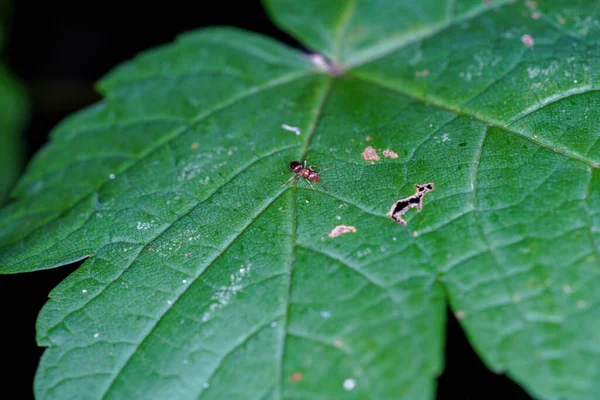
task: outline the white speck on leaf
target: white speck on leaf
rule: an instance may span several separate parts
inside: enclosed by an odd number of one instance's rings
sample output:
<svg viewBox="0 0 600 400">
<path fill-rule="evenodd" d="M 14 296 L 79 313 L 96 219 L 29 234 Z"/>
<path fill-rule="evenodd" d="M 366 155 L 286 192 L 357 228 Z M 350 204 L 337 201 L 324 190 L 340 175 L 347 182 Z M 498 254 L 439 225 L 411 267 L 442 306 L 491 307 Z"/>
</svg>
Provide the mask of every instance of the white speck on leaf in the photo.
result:
<svg viewBox="0 0 600 400">
<path fill-rule="evenodd" d="M 472 75 L 471 72 L 461 72 L 460 74 L 459 72 L 459 77 L 467 81 L 470 81 L 472 79 Z"/>
<path fill-rule="evenodd" d="M 154 220 L 153 220 L 149 222 L 144 222 L 138 221 L 137 224 L 137 230 L 146 230 L 150 228 L 154 225 Z"/>
<path fill-rule="evenodd" d="M 442 137 L 442 142 L 450 141 L 451 139 L 450 140 L 449 135 L 448 133 L 444 133 Z"/>
<path fill-rule="evenodd" d="M 115 174 L 111 173 L 110 175 L 109 173 L 109 177 L 112 181 L 113 180 L 116 178 Z"/>
<path fill-rule="evenodd" d="M 202 317 L 202 321 L 205 322 L 211 318 L 215 312 L 228 305 L 238 292 L 242 291 L 242 287 L 241 283 L 244 277 L 250 274 L 252 264 L 248 263 L 246 266 L 242 265 L 235 273 L 230 275 L 230 282 L 228 286 L 221 286 L 213 295 L 211 299 L 213 302 L 209 307 L 207 311 L 205 311 Z"/>
<path fill-rule="evenodd" d="M 357 256 L 360 258 L 361 258 L 367 255 L 372 253 L 372 252 L 371 248 L 366 248 L 365 250 L 357 252 Z"/>
<path fill-rule="evenodd" d="M 182 167 L 180 174 L 177 179 L 180 182 L 189 180 L 194 178 L 204 170 L 201 166 L 195 163 L 190 163 Z"/>
<path fill-rule="evenodd" d="M 295 133 L 296 135 L 300 135 L 301 133 L 300 129 L 296 127 L 285 124 L 282 124 L 281 127 L 285 130 Z"/>
<path fill-rule="evenodd" d="M 88 292 L 88 290 L 87 289 L 83 289 L 82 292 L 82 294 L 87 294 Z"/>
<path fill-rule="evenodd" d="M 96 338 L 98 338 L 100 335 L 98 332 L 96 333 L 94 333 L 93 337 Z"/>
<path fill-rule="evenodd" d="M 331 312 L 326 310 L 322 311 L 320 313 L 321 318 L 326 319 L 330 318 L 331 316 Z"/>
<path fill-rule="evenodd" d="M 356 383 L 355 379 L 349 378 L 345 380 L 343 384 L 343 388 L 347 391 L 351 391 L 356 387 Z"/>
<path fill-rule="evenodd" d="M 273 326 L 273 328 L 277 326 L 277 323 L 278 322 L 274 321 L 270 324 L 272 328 Z"/>
<path fill-rule="evenodd" d="M 539 83 L 535 87 L 539 87 L 544 83 L 548 83 L 550 78 L 548 76 L 553 75 L 560 69 L 560 64 L 554 59 L 548 66 L 547 68 L 541 68 L 538 66 L 528 66 L 527 69 L 528 76 L 531 80 L 539 76 L 543 76 L 546 77 L 543 82 Z"/>
</svg>

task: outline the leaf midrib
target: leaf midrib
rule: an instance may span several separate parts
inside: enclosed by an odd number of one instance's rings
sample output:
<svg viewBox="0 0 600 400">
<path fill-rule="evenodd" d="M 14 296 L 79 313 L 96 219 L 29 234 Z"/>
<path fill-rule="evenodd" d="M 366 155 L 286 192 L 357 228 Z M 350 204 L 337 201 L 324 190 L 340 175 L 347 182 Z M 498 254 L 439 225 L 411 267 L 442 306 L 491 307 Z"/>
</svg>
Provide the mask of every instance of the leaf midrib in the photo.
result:
<svg viewBox="0 0 600 400">
<path fill-rule="evenodd" d="M 284 400 L 283 391 L 283 366 L 285 354 L 285 347 L 289 323 L 290 304 L 292 275 L 295 262 L 295 251 L 297 243 L 297 179 L 293 187 L 293 196 L 291 197 L 290 204 L 292 224 L 291 239 L 292 237 L 291 249 L 292 253 L 290 257 L 290 261 L 285 303 L 285 310 L 283 326 L 283 336 L 280 351 L 280 359 L 278 365 L 277 379 L 278 383 L 278 394 L 280 400 Z M 323 110 L 332 90 L 334 80 L 329 77 L 326 87 L 321 96 L 315 117 L 309 126 L 309 130 L 301 150 L 299 158 L 301 162 L 306 158 L 311 140 L 321 119 Z"/>
</svg>

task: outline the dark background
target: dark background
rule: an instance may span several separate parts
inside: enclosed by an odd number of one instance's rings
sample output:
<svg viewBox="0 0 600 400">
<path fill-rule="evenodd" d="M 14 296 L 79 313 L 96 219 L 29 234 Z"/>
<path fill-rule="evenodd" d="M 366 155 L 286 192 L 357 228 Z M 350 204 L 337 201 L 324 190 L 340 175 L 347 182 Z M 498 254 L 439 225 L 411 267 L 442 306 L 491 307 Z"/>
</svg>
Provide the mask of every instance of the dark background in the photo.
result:
<svg viewBox="0 0 600 400">
<path fill-rule="evenodd" d="M 295 40 L 278 30 L 270 21 L 258 1 L 230 2 L 210 2 L 210 7 L 202 5 L 202 1 L 177 1 L 161 2 L 159 7 L 140 1 L 66 2 L 49 2 L 21 0 L 13 2 L 13 14 L 9 24 L 9 36 L 3 57 L 26 87 L 31 99 L 32 114 L 25 133 L 27 160 L 47 141 L 48 133 L 64 116 L 101 99 L 94 89 L 94 83 L 116 65 L 151 47 L 172 41 L 178 33 L 210 25 L 230 25 L 265 34 L 297 48 L 302 48 Z M 20 399 L 32 398 L 32 384 L 35 371 L 43 349 L 37 347 L 35 341 L 35 320 L 51 289 L 75 269 L 77 264 L 60 268 L 28 274 L 0 276 L 0 393 L 12 393 L 9 398 Z M 486 369 L 470 346 L 454 317 L 448 313 L 448 325 L 445 370 L 438 381 L 438 400 L 458 400 L 499 399 L 525 400 L 530 399 L 525 392 L 505 376 L 495 374 Z"/>
</svg>

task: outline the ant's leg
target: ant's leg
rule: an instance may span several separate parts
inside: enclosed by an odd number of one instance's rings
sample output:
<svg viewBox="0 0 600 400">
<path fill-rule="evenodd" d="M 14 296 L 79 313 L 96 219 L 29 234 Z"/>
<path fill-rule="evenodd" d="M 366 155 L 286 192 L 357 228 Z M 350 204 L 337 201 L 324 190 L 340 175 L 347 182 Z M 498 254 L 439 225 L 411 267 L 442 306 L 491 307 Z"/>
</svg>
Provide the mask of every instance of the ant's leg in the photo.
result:
<svg viewBox="0 0 600 400">
<path fill-rule="evenodd" d="M 314 191 L 315 189 L 310 180 L 307 179 L 306 182 L 308 182 L 308 183 Z"/>
<path fill-rule="evenodd" d="M 328 191 L 326 187 L 322 184 L 320 182 L 316 182 L 326 191 Z"/>
<path fill-rule="evenodd" d="M 297 175 L 295 175 L 293 176 L 281 185 L 282 186 L 284 186 L 294 179 L 297 178 Z"/>
</svg>

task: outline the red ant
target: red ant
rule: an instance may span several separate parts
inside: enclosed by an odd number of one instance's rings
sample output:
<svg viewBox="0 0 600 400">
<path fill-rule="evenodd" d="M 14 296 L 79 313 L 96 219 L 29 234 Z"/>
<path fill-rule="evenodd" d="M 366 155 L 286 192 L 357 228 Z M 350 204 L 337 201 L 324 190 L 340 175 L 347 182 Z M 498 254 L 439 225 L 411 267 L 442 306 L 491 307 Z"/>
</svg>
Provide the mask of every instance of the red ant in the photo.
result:
<svg viewBox="0 0 600 400">
<path fill-rule="evenodd" d="M 326 170 L 332 169 L 335 167 L 330 167 L 317 171 L 313 170 L 314 166 L 310 166 L 306 169 L 306 159 L 303 164 L 297 161 L 290 162 L 289 166 L 295 175 L 281 185 L 284 186 L 292 180 L 297 179 L 301 177 L 305 179 L 314 191 L 315 189 L 313 185 L 312 185 L 311 181 L 317 183 L 326 191 L 328 190 L 321 184 L 319 174 Z"/>
</svg>

